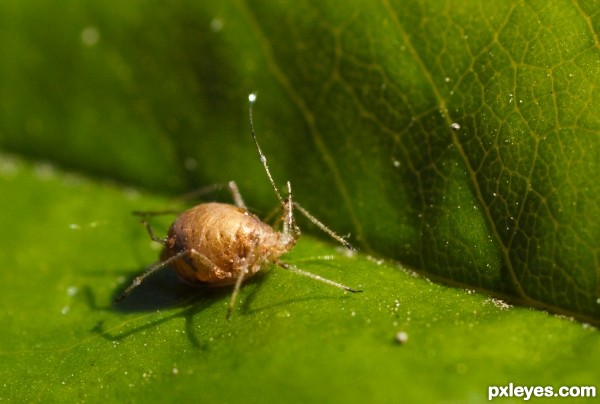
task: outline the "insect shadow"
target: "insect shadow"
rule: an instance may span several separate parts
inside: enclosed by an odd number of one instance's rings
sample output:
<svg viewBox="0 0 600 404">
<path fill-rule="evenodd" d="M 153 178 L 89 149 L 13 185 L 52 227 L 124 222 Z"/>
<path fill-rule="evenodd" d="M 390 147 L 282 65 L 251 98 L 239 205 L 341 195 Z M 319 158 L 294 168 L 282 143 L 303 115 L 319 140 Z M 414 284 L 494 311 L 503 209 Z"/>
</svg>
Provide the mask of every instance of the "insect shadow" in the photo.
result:
<svg viewBox="0 0 600 404">
<path fill-rule="evenodd" d="M 213 287 L 209 285 L 190 284 L 184 280 L 172 269 L 158 272 L 141 284 L 124 300 L 118 300 L 124 290 L 124 286 L 130 284 L 136 275 L 131 276 L 114 290 L 110 310 L 124 313 L 147 312 L 170 309 L 175 307 L 211 305 L 218 302 L 223 302 L 224 297 L 231 295 L 231 287 Z M 254 299 L 262 286 L 264 278 L 271 276 L 271 272 L 281 270 L 271 263 L 268 269 L 247 280 L 245 284 L 249 291 L 245 294 L 244 301 L 240 308 L 241 314 L 255 313 L 267 309 L 273 305 L 256 308 L 252 308 Z M 329 297 L 313 293 L 311 296 L 288 297 L 273 304 L 276 306 L 283 305 L 300 301 L 325 299 Z M 301 259 L 303 263 L 318 263 L 318 265 L 336 267 L 326 262 L 318 262 L 322 257 Z M 98 308 L 91 297 L 88 301 L 91 308 Z M 347 297 L 336 294 L 330 297 L 336 299 Z"/>
<path fill-rule="evenodd" d="M 197 337 L 194 322 L 198 314 L 216 304 L 222 304 L 231 293 L 230 287 L 219 288 L 191 285 L 185 282 L 173 271 L 161 271 L 141 285 L 124 301 L 106 306 L 101 306 L 97 304 L 94 292 L 89 286 L 82 289 L 88 307 L 92 310 L 128 313 L 154 313 L 160 311 L 166 311 L 173 312 L 131 328 L 130 323 L 107 327 L 104 320 L 98 321 L 90 331 L 109 341 L 121 341 L 136 334 L 156 328 L 163 324 L 183 318 L 185 334 L 191 346 L 201 350 L 207 350 L 208 346 Z M 326 295 L 311 293 L 294 297 L 288 297 L 278 301 L 256 306 L 254 300 L 259 293 L 263 283 L 263 278 L 270 276 L 270 270 L 265 273 L 258 274 L 246 283 L 244 300 L 240 307 L 241 314 L 254 314 L 269 311 L 295 303 L 320 300 L 339 299 L 340 295 Z M 122 293 L 123 288 L 133 277 L 125 282 L 113 292 L 113 299 Z"/>
<path fill-rule="evenodd" d="M 225 288 L 216 288 L 192 286 L 180 279 L 174 271 L 164 271 L 158 273 L 134 291 L 128 299 L 118 304 L 114 303 L 115 298 L 121 294 L 124 287 L 120 285 L 113 293 L 112 304 L 105 306 L 98 305 L 92 287 L 84 287 L 83 293 L 88 306 L 92 311 L 119 312 L 128 314 L 137 313 L 152 313 L 151 320 L 141 322 L 140 318 L 113 326 L 106 326 L 104 319 L 97 322 L 90 331 L 110 341 L 121 341 L 133 335 L 158 327 L 162 324 L 182 318 L 185 324 L 185 334 L 192 346 L 203 350 L 206 346 L 200 342 L 196 335 L 194 328 L 194 319 L 196 315 L 216 303 L 223 302 L 223 298 L 231 293 Z M 161 311 L 166 312 L 162 315 L 153 315 Z M 133 275 L 127 282 L 131 281 Z"/>
</svg>

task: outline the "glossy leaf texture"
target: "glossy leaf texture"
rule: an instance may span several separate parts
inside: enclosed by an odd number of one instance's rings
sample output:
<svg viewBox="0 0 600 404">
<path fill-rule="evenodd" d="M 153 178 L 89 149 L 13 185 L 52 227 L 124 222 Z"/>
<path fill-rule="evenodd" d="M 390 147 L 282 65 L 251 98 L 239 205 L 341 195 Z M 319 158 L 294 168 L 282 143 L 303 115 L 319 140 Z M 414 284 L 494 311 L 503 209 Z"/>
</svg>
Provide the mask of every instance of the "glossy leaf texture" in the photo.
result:
<svg viewBox="0 0 600 404">
<path fill-rule="evenodd" d="M 199 289 L 182 283 L 168 269 L 148 279 L 126 300 L 115 304 L 115 299 L 137 273 L 156 260 L 159 252 L 130 210 L 180 206 L 172 201 L 63 171 L 44 163 L 31 164 L 16 158 L 0 154 L 0 224 L 1 232 L 0 271 L 0 362 L 0 400 L 8 402 L 215 402 L 219 403 L 310 402 L 386 403 L 401 400 L 408 402 L 487 401 L 489 386 L 577 386 L 596 386 L 599 379 L 600 337 L 597 329 L 575 321 L 517 306 L 467 290 L 442 286 L 394 264 L 360 254 L 352 256 L 310 237 L 303 237 L 285 260 L 306 270 L 363 289 L 363 293 L 350 295 L 315 281 L 270 266 L 240 290 L 240 301 L 229 322 L 224 318 L 231 288 Z M 163 234 L 171 218 L 152 219 L 157 234 Z M 402 331 L 409 337 L 402 345 L 395 338 Z"/>
<path fill-rule="evenodd" d="M 381 2 L 362 8 L 345 7 L 342 12 L 338 4 L 304 3 L 301 12 L 288 14 L 281 8 L 243 7 L 271 71 L 301 114 L 316 155 L 322 159 L 322 176 L 306 185 L 335 190 L 344 207 L 341 217 L 365 247 L 445 279 L 519 297 L 525 304 L 596 318 L 600 315 L 600 222 L 590 219 L 599 213 L 600 187 L 593 174 L 600 168 L 600 98 L 597 90 L 600 68 L 597 15 L 593 3 L 572 4 L 568 3 L 486 4 L 463 2 Z"/>
<path fill-rule="evenodd" d="M 595 178 L 599 163 L 599 6 L 598 2 L 353 1 L 131 1 L 116 3 L 95 1 L 8 0 L 0 2 L 0 244 L 0 361 L 0 400 L 19 402 L 175 401 L 180 402 L 362 402 L 485 401 L 489 385 L 586 386 L 600 381 L 598 331 L 587 324 L 600 322 L 599 185 Z M 238 308 L 228 323 L 224 317 L 230 289 L 198 290 L 180 283 L 168 270 L 157 274 L 119 306 L 113 300 L 159 254 L 131 210 L 184 209 L 188 204 L 170 199 L 206 185 L 236 180 L 248 206 L 263 218 L 277 205 L 249 134 L 247 94 L 258 92 L 253 122 L 278 186 L 291 182 L 295 200 L 341 234 L 347 234 L 360 251 L 352 258 L 317 239 L 304 236 L 286 260 L 305 269 L 365 291 L 354 296 L 267 265 L 263 274 L 242 288 Z M 165 232 L 171 218 L 152 218 L 158 234 Z M 225 187 L 204 197 L 229 200 Z M 577 317 L 578 323 L 528 306 Z M 321 234 L 306 222 L 299 222 L 305 234 Z M 407 332 L 407 344 L 397 344 L 396 333 Z M 504 301 L 475 293 L 475 289 L 502 296 Z"/>
<path fill-rule="evenodd" d="M 4 22 L 0 30 L 3 40 L 0 94 L 2 100 L 0 144 L 8 150 L 101 176 L 168 192 L 182 192 L 201 185 L 235 179 L 254 206 L 266 209 L 274 203 L 267 181 L 250 181 L 263 175 L 248 133 L 246 95 L 257 90 L 256 127 L 278 185 L 291 179 L 296 198 L 332 226 L 350 234 L 361 250 L 392 258 L 438 279 L 512 296 L 518 302 L 596 322 L 600 317 L 600 221 L 600 185 L 595 179 L 599 166 L 600 92 L 600 55 L 596 2 L 463 2 L 380 1 L 367 3 L 258 1 L 198 2 L 180 1 L 150 6 L 134 1 L 113 9 L 100 2 L 74 2 L 59 10 L 53 2 L 6 2 L 1 6 Z"/>
</svg>

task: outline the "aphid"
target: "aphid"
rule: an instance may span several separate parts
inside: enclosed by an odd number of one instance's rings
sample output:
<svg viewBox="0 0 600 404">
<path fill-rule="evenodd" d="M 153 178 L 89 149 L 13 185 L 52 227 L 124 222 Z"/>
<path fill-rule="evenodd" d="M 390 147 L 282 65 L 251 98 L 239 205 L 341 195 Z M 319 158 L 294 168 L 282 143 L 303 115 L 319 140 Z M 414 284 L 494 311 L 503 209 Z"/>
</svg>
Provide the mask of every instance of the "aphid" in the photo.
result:
<svg viewBox="0 0 600 404">
<path fill-rule="evenodd" d="M 280 260 L 282 255 L 292 250 L 301 233 L 293 214 L 294 207 L 323 231 L 349 249 L 353 248 L 345 239 L 337 235 L 298 204 L 292 200 L 291 183 L 287 181 L 287 198 L 282 197 L 274 182 L 267 164 L 267 160 L 260 147 L 255 134 L 253 122 L 252 107 L 256 99 L 256 94 L 249 94 L 249 110 L 250 130 L 262 164 L 282 208 L 282 228 L 279 232 L 248 211 L 235 182 L 231 181 L 228 185 L 235 205 L 220 203 L 206 203 L 200 204 L 182 213 L 170 227 L 167 237 L 163 239 L 155 236 L 148 222 L 143 221 L 151 239 L 163 245 L 160 261 L 134 280 L 117 300 L 121 300 L 126 297 L 150 275 L 163 268 L 171 266 L 181 278 L 192 283 L 214 286 L 223 286 L 234 285 L 227 311 L 227 319 L 234 308 L 239 290 L 244 280 L 256 274 L 264 263 L 271 263 L 295 273 L 308 277 L 350 292 L 361 292 L 349 287 L 295 267 Z"/>
</svg>

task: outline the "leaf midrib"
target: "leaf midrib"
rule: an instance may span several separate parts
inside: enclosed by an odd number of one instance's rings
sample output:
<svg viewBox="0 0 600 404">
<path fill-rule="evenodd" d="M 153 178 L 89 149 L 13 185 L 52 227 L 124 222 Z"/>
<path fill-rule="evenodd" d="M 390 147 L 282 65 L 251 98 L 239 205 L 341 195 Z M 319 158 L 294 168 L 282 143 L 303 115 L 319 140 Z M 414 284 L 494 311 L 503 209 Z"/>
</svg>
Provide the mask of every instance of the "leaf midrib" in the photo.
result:
<svg viewBox="0 0 600 404">
<path fill-rule="evenodd" d="M 523 290 L 508 254 L 509 250 L 503 243 L 499 233 L 496 227 L 491 214 L 485 202 L 481 188 L 476 178 L 476 171 L 471 165 L 469 160 L 455 131 L 448 129 L 452 138 L 452 142 L 465 166 L 471 183 L 477 199 L 483 210 L 485 219 L 488 223 L 488 227 L 501 250 L 503 255 L 505 264 L 513 284 L 520 297 L 529 300 L 528 296 Z M 417 64 L 432 92 L 435 98 L 440 110 L 445 112 L 442 117 L 446 124 L 446 128 L 450 128 L 453 122 L 450 118 L 445 100 L 436 84 L 430 72 L 427 68 L 423 60 L 418 53 L 400 21 L 393 7 L 389 4 L 389 0 L 381 0 L 393 22 L 397 27 L 399 32 L 402 36 L 407 50 Z"/>
</svg>

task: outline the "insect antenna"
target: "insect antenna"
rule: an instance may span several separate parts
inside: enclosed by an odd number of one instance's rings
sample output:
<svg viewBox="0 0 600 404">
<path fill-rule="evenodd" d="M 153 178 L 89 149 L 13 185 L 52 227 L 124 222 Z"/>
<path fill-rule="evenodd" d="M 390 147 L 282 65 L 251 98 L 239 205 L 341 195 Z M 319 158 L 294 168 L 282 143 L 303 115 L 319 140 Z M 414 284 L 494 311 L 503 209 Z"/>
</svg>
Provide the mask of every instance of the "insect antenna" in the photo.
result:
<svg viewBox="0 0 600 404">
<path fill-rule="evenodd" d="M 326 226 L 310 213 L 296 202 L 292 202 L 292 196 L 291 185 L 289 181 L 287 182 L 288 192 L 287 198 L 283 198 L 275 184 L 267 164 L 267 160 L 257 140 L 254 128 L 253 119 L 253 106 L 257 97 L 256 93 L 251 93 L 248 98 L 249 102 L 249 114 L 250 128 L 253 139 L 258 151 L 259 157 L 271 184 L 284 210 L 286 217 L 284 224 L 284 233 L 292 232 L 299 236 L 300 234 L 299 228 L 296 226 L 292 211 L 294 207 L 298 210 L 308 219 L 319 228 L 331 237 L 343 245 L 349 250 L 354 251 L 355 249 L 349 242 L 342 237 L 338 235 Z"/>
<path fill-rule="evenodd" d="M 269 180 L 281 204 L 285 207 L 285 202 L 276 186 L 267 164 L 267 160 L 259 144 L 255 133 L 253 119 L 253 106 L 256 100 L 256 93 L 251 93 L 248 98 L 249 102 L 249 115 L 250 127 L 251 133 L 259 155 L 260 160 L 265 170 Z"/>
</svg>

